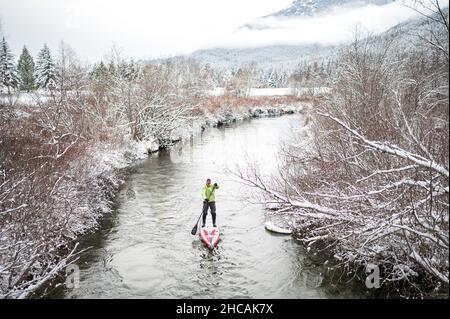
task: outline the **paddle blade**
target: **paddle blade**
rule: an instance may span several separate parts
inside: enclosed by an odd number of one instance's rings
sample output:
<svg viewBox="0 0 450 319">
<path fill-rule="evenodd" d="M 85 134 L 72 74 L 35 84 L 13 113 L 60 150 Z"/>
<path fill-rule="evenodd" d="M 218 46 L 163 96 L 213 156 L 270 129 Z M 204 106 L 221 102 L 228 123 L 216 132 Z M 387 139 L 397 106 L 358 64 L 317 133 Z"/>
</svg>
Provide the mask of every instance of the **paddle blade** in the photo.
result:
<svg viewBox="0 0 450 319">
<path fill-rule="evenodd" d="M 191 232 L 192 235 L 196 235 L 197 230 L 198 226 L 198 224 L 194 226 Z"/>
</svg>

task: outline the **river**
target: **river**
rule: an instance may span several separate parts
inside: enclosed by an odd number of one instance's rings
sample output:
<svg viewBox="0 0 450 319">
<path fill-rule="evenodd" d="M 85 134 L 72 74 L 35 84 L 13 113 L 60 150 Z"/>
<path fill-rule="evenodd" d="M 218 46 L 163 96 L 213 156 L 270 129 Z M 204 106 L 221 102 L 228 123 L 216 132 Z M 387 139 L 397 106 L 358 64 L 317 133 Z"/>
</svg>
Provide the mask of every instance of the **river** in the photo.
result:
<svg viewBox="0 0 450 319">
<path fill-rule="evenodd" d="M 99 231 L 86 237 L 82 242 L 82 247 L 93 247 L 77 262 L 80 269 L 80 288 L 70 289 L 61 286 L 49 295 L 55 298 L 323 298 L 356 297 L 360 296 L 353 290 L 338 291 L 323 283 L 322 271 L 324 267 L 312 261 L 303 246 L 290 236 L 274 234 L 264 229 L 265 211 L 261 204 L 249 199 L 256 190 L 243 185 L 225 167 L 233 169 L 235 164 L 245 166 L 248 161 L 258 163 L 265 174 L 275 173 L 278 154 L 281 146 L 301 124 L 300 114 L 254 120 L 219 129 L 212 128 L 197 137 L 179 144 L 170 151 L 157 153 L 136 165 L 117 197 L 113 214 L 106 216 Z M 203 246 L 197 236 L 192 236 L 190 232 L 202 209 L 201 188 L 208 177 L 219 184 L 220 189 L 216 191 L 218 224 L 222 233 L 218 248 L 211 252 Z M 211 225 L 211 215 L 206 222 Z"/>
</svg>

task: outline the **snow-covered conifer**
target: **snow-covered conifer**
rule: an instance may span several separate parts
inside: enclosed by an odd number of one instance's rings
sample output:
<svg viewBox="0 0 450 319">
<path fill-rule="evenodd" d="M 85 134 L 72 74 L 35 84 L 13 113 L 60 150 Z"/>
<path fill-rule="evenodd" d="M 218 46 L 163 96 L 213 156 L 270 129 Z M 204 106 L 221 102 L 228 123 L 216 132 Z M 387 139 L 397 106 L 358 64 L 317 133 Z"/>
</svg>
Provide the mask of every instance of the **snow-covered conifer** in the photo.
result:
<svg viewBox="0 0 450 319">
<path fill-rule="evenodd" d="M 20 80 L 16 65 L 15 66 L 14 58 L 4 37 L 3 38 L 0 44 L 0 89 L 6 89 L 9 93 L 13 89 L 19 88 Z"/>
<path fill-rule="evenodd" d="M 37 58 L 35 72 L 35 82 L 37 87 L 40 88 L 51 89 L 56 87 L 56 71 L 55 64 L 52 57 L 49 49 L 47 45 L 44 46 L 39 53 Z"/>
</svg>

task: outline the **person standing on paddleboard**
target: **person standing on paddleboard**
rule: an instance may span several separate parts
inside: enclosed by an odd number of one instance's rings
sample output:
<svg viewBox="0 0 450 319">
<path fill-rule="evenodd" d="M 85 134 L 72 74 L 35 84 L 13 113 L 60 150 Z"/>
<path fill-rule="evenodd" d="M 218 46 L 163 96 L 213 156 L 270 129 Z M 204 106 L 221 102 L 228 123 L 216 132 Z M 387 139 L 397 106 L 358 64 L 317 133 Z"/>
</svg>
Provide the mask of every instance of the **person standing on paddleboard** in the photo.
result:
<svg viewBox="0 0 450 319">
<path fill-rule="evenodd" d="M 204 186 L 202 190 L 203 206 L 203 212 L 202 227 L 205 227 L 207 212 L 208 214 L 208 208 L 210 208 L 212 217 L 213 227 L 216 227 L 216 216 L 215 195 L 215 190 L 219 188 L 218 184 L 217 183 L 211 184 L 211 179 L 208 178 L 206 181 L 206 185 Z"/>
</svg>

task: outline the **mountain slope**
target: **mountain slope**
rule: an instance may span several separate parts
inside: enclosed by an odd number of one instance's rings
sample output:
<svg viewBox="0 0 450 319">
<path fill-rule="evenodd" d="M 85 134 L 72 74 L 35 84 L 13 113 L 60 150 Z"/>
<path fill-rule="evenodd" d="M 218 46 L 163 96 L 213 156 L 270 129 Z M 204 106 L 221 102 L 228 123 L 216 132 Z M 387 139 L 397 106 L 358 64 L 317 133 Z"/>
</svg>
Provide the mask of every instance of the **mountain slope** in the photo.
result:
<svg viewBox="0 0 450 319">
<path fill-rule="evenodd" d="M 300 62 L 311 62 L 325 60 L 333 57 L 341 46 L 328 46 L 316 44 L 304 44 L 300 45 L 277 45 L 249 48 L 218 48 L 198 50 L 186 56 L 197 61 L 202 64 L 209 64 L 213 67 L 219 69 L 224 69 L 237 68 L 241 66 L 256 63 L 259 67 L 264 69 L 273 68 L 283 69 L 287 70 L 295 68 Z M 397 45 L 402 48 L 407 48 L 415 43 L 414 39 L 419 35 L 426 37 L 429 33 L 430 23 L 422 18 L 424 17 L 419 17 L 398 24 L 382 33 L 371 37 L 375 41 L 396 37 Z M 444 9 L 444 14 L 448 14 L 448 7 Z M 332 3 L 332 0 L 325 0 L 324 2 Z M 306 0 L 299 0 L 298 3 Z M 379 0 L 378 3 L 385 0 Z"/>
<path fill-rule="evenodd" d="M 303 17 L 314 17 L 329 13 L 334 9 L 338 8 L 341 9 L 352 9 L 362 7 L 368 5 L 383 5 L 392 1 L 388 0 L 295 0 L 289 7 L 269 15 L 257 19 L 240 27 L 241 29 L 246 28 L 252 30 L 257 30 L 270 29 L 271 25 L 268 22 L 274 19 L 287 19 Z"/>
<path fill-rule="evenodd" d="M 275 45 L 255 48 L 219 48 L 200 50 L 194 52 L 188 56 L 203 64 L 209 64 L 216 68 L 222 69 L 229 68 L 237 68 L 243 65 L 248 65 L 252 63 L 257 63 L 259 67 L 267 69 L 274 67 L 288 69 L 295 67 L 302 61 L 307 60 L 315 60 L 331 55 L 334 51 L 335 46 L 309 45 Z"/>
</svg>

